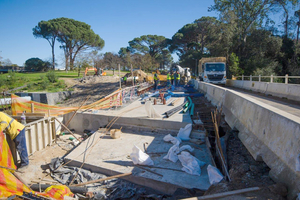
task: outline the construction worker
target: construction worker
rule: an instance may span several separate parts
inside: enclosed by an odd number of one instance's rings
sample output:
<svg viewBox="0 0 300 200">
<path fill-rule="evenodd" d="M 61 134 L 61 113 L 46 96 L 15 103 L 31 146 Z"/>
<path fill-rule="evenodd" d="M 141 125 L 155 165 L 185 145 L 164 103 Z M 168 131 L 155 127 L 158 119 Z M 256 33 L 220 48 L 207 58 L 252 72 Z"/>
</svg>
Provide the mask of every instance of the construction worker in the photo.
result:
<svg viewBox="0 0 300 200">
<path fill-rule="evenodd" d="M 180 75 L 178 71 L 177 70 L 176 82 L 176 86 L 179 86 L 180 82 Z"/>
<path fill-rule="evenodd" d="M 171 85 L 174 85 L 174 72 L 172 72 L 171 77 Z"/>
<path fill-rule="evenodd" d="M 153 80 L 154 78 L 154 89 L 157 90 L 158 84 L 159 81 L 157 72 L 155 72 L 154 76 Z"/>
<path fill-rule="evenodd" d="M 25 130 L 25 126 L 5 113 L 1 112 L 0 113 L 0 129 L 1 133 L 2 131 L 6 133 L 11 139 L 11 140 L 15 142 L 16 148 L 19 154 L 21 161 L 20 167 L 18 168 L 24 168 L 22 167 L 28 166 L 29 162 L 26 144 Z"/>
<path fill-rule="evenodd" d="M 127 77 L 125 75 L 123 78 L 125 85 L 127 84 Z"/>
<path fill-rule="evenodd" d="M 171 84 L 171 77 L 170 72 L 168 72 L 167 77 L 167 86 L 170 86 Z"/>
</svg>

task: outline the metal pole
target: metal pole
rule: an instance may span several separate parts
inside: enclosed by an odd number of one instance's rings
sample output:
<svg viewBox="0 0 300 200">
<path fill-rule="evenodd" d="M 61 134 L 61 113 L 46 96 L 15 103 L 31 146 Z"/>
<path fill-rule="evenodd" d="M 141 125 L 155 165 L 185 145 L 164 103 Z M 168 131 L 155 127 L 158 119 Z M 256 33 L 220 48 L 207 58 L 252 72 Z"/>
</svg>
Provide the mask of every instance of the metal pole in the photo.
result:
<svg viewBox="0 0 300 200">
<path fill-rule="evenodd" d="M 122 88 L 121 85 L 121 81 L 120 68 L 120 64 L 118 64 L 119 74 L 119 82 L 120 88 Z"/>
<path fill-rule="evenodd" d="M 131 68 L 132 82 L 133 87 L 134 85 L 134 81 L 133 72 L 133 68 L 131 63 Z"/>
<path fill-rule="evenodd" d="M 250 75 L 250 81 L 252 81 L 252 75 Z"/>
<path fill-rule="evenodd" d="M 270 82 L 273 83 L 273 75 L 271 75 L 271 77 Z"/>
<path fill-rule="evenodd" d="M 261 75 L 259 75 L 259 82 L 261 82 Z"/>
<path fill-rule="evenodd" d="M 288 84 L 288 74 L 286 74 L 285 77 L 285 84 Z"/>
</svg>

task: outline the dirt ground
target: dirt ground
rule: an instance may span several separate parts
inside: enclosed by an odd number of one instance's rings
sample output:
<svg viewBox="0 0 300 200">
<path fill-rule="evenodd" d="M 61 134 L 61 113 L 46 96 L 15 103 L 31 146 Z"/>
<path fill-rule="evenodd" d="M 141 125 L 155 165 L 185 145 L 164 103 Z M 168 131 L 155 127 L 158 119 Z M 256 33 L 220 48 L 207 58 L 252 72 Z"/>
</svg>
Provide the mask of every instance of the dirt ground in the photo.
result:
<svg viewBox="0 0 300 200">
<path fill-rule="evenodd" d="M 72 88 L 73 90 L 71 96 L 60 104 L 60 106 L 66 106 L 70 107 L 72 106 L 77 107 L 81 105 L 87 98 L 89 95 L 89 98 L 85 104 L 86 105 L 87 105 L 99 100 L 109 94 L 110 94 L 118 89 L 119 89 L 119 77 L 115 75 L 116 76 L 88 76 L 84 78 L 76 79 L 63 79 L 67 85 L 68 88 Z"/>
</svg>

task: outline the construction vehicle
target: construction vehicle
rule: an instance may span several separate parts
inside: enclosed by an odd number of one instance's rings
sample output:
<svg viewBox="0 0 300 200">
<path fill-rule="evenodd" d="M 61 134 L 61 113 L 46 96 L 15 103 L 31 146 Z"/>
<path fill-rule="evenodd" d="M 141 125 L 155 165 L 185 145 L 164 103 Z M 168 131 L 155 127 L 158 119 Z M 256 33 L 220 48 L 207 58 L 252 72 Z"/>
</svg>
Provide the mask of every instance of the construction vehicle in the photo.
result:
<svg viewBox="0 0 300 200">
<path fill-rule="evenodd" d="M 191 78 L 190 68 L 182 68 L 182 67 L 178 65 L 175 65 L 171 67 L 170 72 L 173 73 L 179 72 L 180 76 L 180 82 L 183 84 L 187 84 L 187 83 Z"/>
<path fill-rule="evenodd" d="M 84 74 L 84 76 L 93 75 L 97 75 L 106 76 L 106 72 L 102 71 L 104 70 L 100 68 L 86 68 Z"/>
<path fill-rule="evenodd" d="M 226 81 L 226 58 L 224 57 L 212 57 L 210 58 L 204 58 L 200 59 L 198 67 L 198 69 L 200 81 L 203 81 L 209 83 L 216 84 L 225 85 Z"/>
</svg>

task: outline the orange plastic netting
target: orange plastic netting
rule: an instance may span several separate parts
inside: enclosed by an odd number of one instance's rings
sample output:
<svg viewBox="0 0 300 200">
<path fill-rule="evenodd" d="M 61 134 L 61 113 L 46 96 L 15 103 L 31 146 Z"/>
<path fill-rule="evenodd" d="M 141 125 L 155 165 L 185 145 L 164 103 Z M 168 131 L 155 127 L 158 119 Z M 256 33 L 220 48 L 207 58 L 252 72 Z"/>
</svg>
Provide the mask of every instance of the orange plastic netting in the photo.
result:
<svg viewBox="0 0 300 200">
<path fill-rule="evenodd" d="M 11 98 L 12 100 L 11 104 L 12 112 L 13 115 L 17 115 L 17 113 L 21 113 L 24 111 L 30 113 L 33 105 L 34 112 L 37 113 L 46 113 L 46 114 L 50 113 L 51 116 L 56 116 L 65 114 L 69 113 L 78 109 L 80 107 L 67 107 L 53 106 L 33 101 L 29 101 L 22 98 L 13 94 L 11 94 Z M 81 109 L 105 109 L 109 108 L 113 106 L 121 106 L 122 104 L 122 90 L 119 89 L 111 94 L 91 104 L 84 106 L 81 107 Z"/>
<path fill-rule="evenodd" d="M 0 198 L 7 197 L 9 197 L 13 195 L 17 195 L 22 196 L 24 191 L 25 192 L 43 196 L 48 197 L 50 197 L 55 199 L 59 199 L 63 200 L 65 195 L 66 196 L 73 196 L 73 194 L 67 186 L 61 185 L 57 185 L 48 187 L 44 192 L 45 193 L 40 193 L 33 191 L 25 185 L 11 173 L 15 170 L 4 169 L 6 168 L 0 168 Z M 10 149 L 3 132 L 0 132 L 0 166 L 13 169 L 17 169 L 16 168 Z"/>
</svg>

